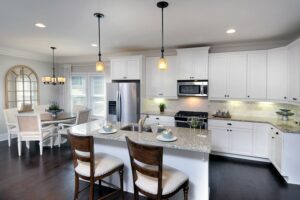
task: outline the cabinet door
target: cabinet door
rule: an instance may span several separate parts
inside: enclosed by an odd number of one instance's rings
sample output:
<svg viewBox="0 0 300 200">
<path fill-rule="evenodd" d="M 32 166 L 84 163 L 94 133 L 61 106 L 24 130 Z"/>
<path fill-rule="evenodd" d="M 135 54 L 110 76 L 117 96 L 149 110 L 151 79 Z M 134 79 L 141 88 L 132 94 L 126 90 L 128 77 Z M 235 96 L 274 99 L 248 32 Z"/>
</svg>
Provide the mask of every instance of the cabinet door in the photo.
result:
<svg viewBox="0 0 300 200">
<path fill-rule="evenodd" d="M 299 57 L 298 59 L 299 54 L 298 51 L 299 51 L 296 43 L 292 43 L 289 47 L 288 45 L 288 97 L 290 102 L 298 102 L 299 100 L 299 66 L 297 65 L 298 61 Z"/>
<path fill-rule="evenodd" d="M 127 60 L 127 76 L 126 74 L 127 79 L 136 80 L 140 79 L 141 69 L 141 63 L 140 59 L 129 59 L 131 60 Z"/>
<path fill-rule="evenodd" d="M 249 53 L 248 55 L 247 76 L 247 98 L 252 99 L 266 99 L 266 86 L 267 80 L 266 82 L 267 76 L 267 56 L 266 52 L 258 52 L 256 53 Z"/>
<path fill-rule="evenodd" d="M 274 162 L 275 162 L 274 164 L 276 168 L 277 168 L 279 172 L 281 172 L 282 154 L 282 134 L 281 132 L 277 130 L 275 133 L 275 158 Z"/>
<path fill-rule="evenodd" d="M 177 57 L 175 56 L 167 56 L 166 59 L 168 63 L 168 69 L 165 71 L 161 71 L 157 72 L 161 75 L 158 76 L 162 79 L 156 83 L 160 89 L 160 94 L 162 94 L 161 96 L 165 98 L 173 98 L 171 99 L 177 98 L 177 81 L 176 77 L 177 71 Z"/>
<path fill-rule="evenodd" d="M 146 59 L 146 95 L 148 98 L 161 96 L 159 95 L 163 93 L 162 92 L 161 90 L 162 84 L 160 83 L 161 79 L 161 74 L 157 67 L 158 62 L 159 58 L 157 57 L 149 57 L 147 58 Z"/>
<path fill-rule="evenodd" d="M 178 54 L 178 61 L 179 65 L 178 70 L 178 80 L 182 80 L 193 79 L 194 65 L 193 54 L 190 52 L 179 51 Z"/>
<path fill-rule="evenodd" d="M 270 162 L 274 164 L 275 162 L 275 148 L 276 150 L 275 145 L 275 128 L 271 127 L 269 133 L 269 160 L 272 161 Z"/>
<path fill-rule="evenodd" d="M 127 64 L 126 60 L 112 60 L 111 63 L 111 79 L 114 80 L 119 80 L 126 79 L 127 77 Z"/>
<path fill-rule="evenodd" d="M 270 50 L 268 52 L 267 81 L 267 99 L 272 100 L 287 100 L 287 71 L 288 73 L 287 64 L 287 51 L 286 47 L 282 47 L 284 48 L 278 48 Z"/>
<path fill-rule="evenodd" d="M 209 97 L 212 98 L 226 98 L 227 94 L 227 66 L 227 62 L 228 60 L 226 55 L 224 54 L 213 54 L 215 55 L 210 55 L 209 60 Z"/>
<path fill-rule="evenodd" d="M 227 92 L 229 96 L 228 95 L 229 98 L 238 99 L 246 98 L 246 84 L 247 76 L 246 78 L 247 70 L 247 58 L 246 54 L 229 54 L 228 60 L 228 64 L 227 71 L 228 69 L 227 84 Z"/>
<path fill-rule="evenodd" d="M 208 49 L 202 49 L 204 50 L 195 51 L 193 57 L 193 63 L 194 69 L 192 77 L 194 77 L 194 79 L 203 80 L 207 80 L 208 78 Z"/>
<path fill-rule="evenodd" d="M 269 125 L 259 123 L 255 123 L 257 124 L 254 124 L 253 139 L 253 156 L 264 158 L 268 158 L 269 152 L 269 133 L 270 129 Z"/>
<path fill-rule="evenodd" d="M 222 152 L 227 153 L 228 151 L 228 133 L 227 129 L 221 128 L 214 127 L 210 128 L 211 132 L 212 148 L 212 150 L 218 152 Z"/>
<path fill-rule="evenodd" d="M 237 154 L 242 155 L 251 155 L 252 153 L 252 143 L 253 135 L 252 130 L 234 129 L 230 129 L 229 134 L 229 153 Z"/>
</svg>

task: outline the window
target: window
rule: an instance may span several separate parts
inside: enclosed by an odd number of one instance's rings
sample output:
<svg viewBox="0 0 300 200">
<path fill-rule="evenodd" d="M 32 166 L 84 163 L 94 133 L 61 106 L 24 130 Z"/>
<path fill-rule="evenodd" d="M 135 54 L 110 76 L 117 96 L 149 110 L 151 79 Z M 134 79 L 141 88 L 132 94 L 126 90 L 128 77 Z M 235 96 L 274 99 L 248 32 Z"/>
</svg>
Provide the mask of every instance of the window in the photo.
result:
<svg viewBox="0 0 300 200">
<path fill-rule="evenodd" d="M 103 75 L 87 74 L 73 74 L 72 76 L 71 87 L 71 109 L 72 109 L 74 105 L 82 105 L 87 107 L 91 109 L 92 111 L 92 115 L 98 117 L 104 117 L 105 115 L 105 79 Z"/>
<path fill-rule="evenodd" d="M 32 111 L 33 106 L 39 104 L 39 90 L 38 79 L 37 74 L 33 70 L 26 66 L 19 65 L 14 67 L 13 67 L 6 73 L 5 80 L 5 88 L 6 94 L 5 96 L 6 108 L 12 108 L 17 107 L 19 111 Z"/>
</svg>

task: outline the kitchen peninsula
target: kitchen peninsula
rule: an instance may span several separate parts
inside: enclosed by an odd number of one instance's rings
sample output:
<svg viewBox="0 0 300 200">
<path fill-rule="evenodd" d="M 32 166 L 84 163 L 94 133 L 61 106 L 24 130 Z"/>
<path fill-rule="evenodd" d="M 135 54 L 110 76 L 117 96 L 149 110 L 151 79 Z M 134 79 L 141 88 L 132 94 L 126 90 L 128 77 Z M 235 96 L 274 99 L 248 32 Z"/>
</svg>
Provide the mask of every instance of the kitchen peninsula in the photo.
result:
<svg viewBox="0 0 300 200">
<path fill-rule="evenodd" d="M 195 131 L 191 129 L 174 127 L 171 128 L 173 133 L 178 139 L 174 142 L 161 142 L 156 139 L 156 134 L 147 132 L 124 131 L 120 129 L 123 125 L 116 125 L 113 127 L 119 130 L 113 134 L 102 134 L 97 132 L 100 130 L 100 121 L 93 121 L 88 123 L 75 126 L 70 129 L 73 134 L 82 135 L 90 135 L 94 137 L 94 148 L 95 152 L 109 153 L 123 160 L 125 164 L 124 181 L 124 190 L 128 192 L 133 192 L 133 186 L 130 162 L 125 139 L 126 136 L 137 143 L 160 146 L 164 147 L 164 154 L 163 161 L 164 165 L 168 165 L 184 172 L 189 176 L 190 186 L 189 195 L 189 199 L 194 200 L 202 199 L 207 200 L 209 199 L 209 154 L 211 150 L 210 134 L 207 130 Z M 109 181 L 113 182 L 114 184 L 118 184 L 118 176 L 112 176 Z M 179 192 L 174 199 L 183 200 L 183 193 Z"/>
</svg>

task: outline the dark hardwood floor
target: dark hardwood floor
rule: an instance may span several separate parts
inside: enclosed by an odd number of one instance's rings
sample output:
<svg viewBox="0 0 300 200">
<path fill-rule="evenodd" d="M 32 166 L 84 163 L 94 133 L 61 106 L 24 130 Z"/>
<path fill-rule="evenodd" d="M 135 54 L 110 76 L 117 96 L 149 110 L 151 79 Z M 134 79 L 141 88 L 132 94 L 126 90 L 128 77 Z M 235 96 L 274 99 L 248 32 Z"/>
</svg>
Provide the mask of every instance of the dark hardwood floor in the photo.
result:
<svg viewBox="0 0 300 200">
<path fill-rule="evenodd" d="M 28 151 L 23 144 L 22 157 L 18 157 L 16 140 L 14 140 L 10 149 L 8 148 L 7 141 L 0 142 L 0 200 L 12 200 L 16 199 L 29 200 L 66 200 L 73 199 L 74 183 L 73 165 L 71 159 L 71 152 L 68 144 L 62 145 L 61 149 L 56 147 L 52 149 L 48 148 L 44 148 L 44 155 L 39 157 L 38 144 L 32 143 L 30 151 Z M 300 186 L 290 185 L 285 184 L 284 181 L 271 165 L 233 159 L 229 159 L 217 156 L 211 156 L 210 161 L 210 174 L 211 200 L 300 200 Z M 95 199 L 109 192 L 109 188 L 102 188 L 100 191 L 96 186 Z M 80 199 L 88 199 L 88 189 L 80 194 Z M 125 200 L 133 199 L 133 195 L 125 193 Z M 85 187 L 87 183 L 81 182 L 81 188 Z"/>
</svg>

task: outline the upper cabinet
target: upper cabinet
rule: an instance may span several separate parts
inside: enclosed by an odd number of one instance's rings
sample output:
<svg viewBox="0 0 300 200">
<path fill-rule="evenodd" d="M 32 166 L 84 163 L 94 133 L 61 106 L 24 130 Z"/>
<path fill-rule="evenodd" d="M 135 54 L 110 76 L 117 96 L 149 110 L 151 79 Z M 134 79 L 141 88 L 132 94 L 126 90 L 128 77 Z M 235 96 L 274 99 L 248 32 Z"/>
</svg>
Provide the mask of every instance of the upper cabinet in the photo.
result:
<svg viewBox="0 0 300 200">
<path fill-rule="evenodd" d="M 270 100 L 286 101 L 287 99 L 287 75 L 288 71 L 287 64 L 287 48 L 285 47 L 281 47 L 283 48 L 279 48 L 268 50 L 268 54 L 267 77 L 267 99 Z"/>
<path fill-rule="evenodd" d="M 177 68 L 177 60 L 176 56 L 167 56 L 164 58 L 166 58 L 168 65 L 168 69 L 166 70 L 160 70 L 157 68 L 158 60 L 159 62 L 159 57 L 150 57 L 146 58 L 146 95 L 148 98 L 152 98 L 159 97 L 170 99 L 174 99 L 178 98 L 177 95 L 177 82 L 176 78 Z"/>
<path fill-rule="evenodd" d="M 131 57 L 127 57 L 115 58 L 111 59 L 111 79 L 114 80 L 139 80 L 143 77 L 142 76 L 143 56 L 129 56 Z"/>
<path fill-rule="evenodd" d="M 266 81 L 267 73 L 267 52 L 265 51 L 259 51 L 255 52 L 251 52 L 247 54 L 247 98 L 250 99 L 266 99 L 267 85 L 267 79 Z"/>
<path fill-rule="evenodd" d="M 208 78 L 208 53 L 209 47 L 201 47 L 199 48 L 178 49 L 177 48 L 178 68 L 177 79 L 180 80 L 191 80 L 195 79 L 200 80 L 207 80 Z"/>
<path fill-rule="evenodd" d="M 221 53 L 219 54 L 211 54 L 209 60 L 209 97 L 215 99 L 226 99 L 231 98 L 240 99 L 246 97 L 246 83 L 247 59 L 246 54 L 240 53 Z"/>
<path fill-rule="evenodd" d="M 288 45 L 287 49 L 288 67 L 288 101 L 291 102 L 296 103 L 300 102 L 299 93 L 300 93 L 299 88 L 300 80 L 299 82 L 300 68 L 300 39 L 297 40 L 289 45 Z"/>
</svg>

